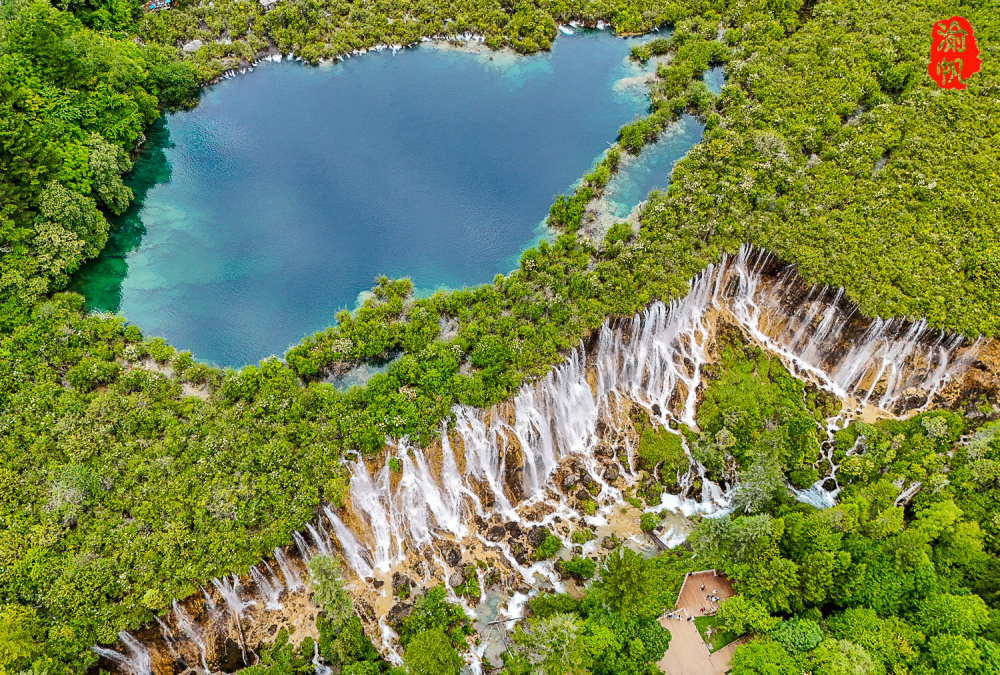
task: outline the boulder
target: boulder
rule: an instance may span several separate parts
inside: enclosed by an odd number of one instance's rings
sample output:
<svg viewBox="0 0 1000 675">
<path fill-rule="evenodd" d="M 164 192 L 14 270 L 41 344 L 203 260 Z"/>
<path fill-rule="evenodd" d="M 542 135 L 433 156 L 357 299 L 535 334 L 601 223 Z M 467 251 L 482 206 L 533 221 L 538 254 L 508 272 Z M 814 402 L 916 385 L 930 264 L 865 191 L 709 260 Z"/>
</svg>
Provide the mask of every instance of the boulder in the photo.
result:
<svg viewBox="0 0 1000 675">
<path fill-rule="evenodd" d="M 445 562 L 451 567 L 456 567 L 461 563 L 462 555 L 458 546 L 452 545 L 446 545 L 442 547 L 442 555 Z"/>
<path fill-rule="evenodd" d="M 451 575 L 449 579 L 449 583 L 451 587 L 455 588 L 462 585 L 465 581 L 465 576 L 461 573 L 456 572 Z"/>
<path fill-rule="evenodd" d="M 393 606 L 386 615 L 386 619 L 389 624 L 394 626 L 404 619 L 410 616 L 413 611 L 413 607 L 412 603 L 404 602 L 400 602 Z"/>
<path fill-rule="evenodd" d="M 393 574 L 392 584 L 393 591 L 396 596 L 408 595 L 413 586 L 412 580 L 407 576 L 406 576 L 397 572 Z"/>
<path fill-rule="evenodd" d="M 609 482 L 614 482 L 619 476 L 619 470 L 617 465 L 611 464 L 606 467 L 606 468 L 603 474 L 604 479 Z"/>
<path fill-rule="evenodd" d="M 506 529 L 501 525 L 497 525 L 486 530 L 485 537 L 489 542 L 500 542 L 506 537 Z"/>
<path fill-rule="evenodd" d="M 530 546 L 535 547 L 539 546 L 548 534 L 548 530 L 545 526 L 537 525 L 532 527 L 527 536 L 527 541 Z"/>
</svg>

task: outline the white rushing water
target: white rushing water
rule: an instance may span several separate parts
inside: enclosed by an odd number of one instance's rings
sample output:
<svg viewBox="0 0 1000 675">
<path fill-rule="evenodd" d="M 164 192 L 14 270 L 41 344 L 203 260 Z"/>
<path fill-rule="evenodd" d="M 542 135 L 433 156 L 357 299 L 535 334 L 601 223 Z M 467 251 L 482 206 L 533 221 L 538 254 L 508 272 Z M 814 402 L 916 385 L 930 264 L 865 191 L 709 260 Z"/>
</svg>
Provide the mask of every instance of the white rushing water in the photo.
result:
<svg viewBox="0 0 1000 675">
<path fill-rule="evenodd" d="M 111 649 L 95 646 L 91 649 L 98 655 L 108 659 L 132 675 L 152 675 L 151 659 L 150 654 L 146 647 L 128 632 L 120 631 L 118 637 L 124 649 L 124 653 Z"/>
<path fill-rule="evenodd" d="M 821 508 L 833 505 L 840 486 L 826 490 L 824 480 L 836 480 L 832 435 L 866 405 L 896 414 L 905 408 L 926 409 L 945 382 L 972 363 L 980 342 L 965 346 L 960 336 L 932 333 L 925 321 L 863 320 L 838 289 L 801 287 L 792 268 L 778 269 L 768 254 L 745 247 L 737 255 L 710 266 L 692 280 L 689 295 L 667 304 L 658 301 L 628 320 L 603 324 L 589 354 L 582 344 L 539 381 L 524 385 L 512 400 L 485 410 L 456 405 L 451 429 L 442 429 L 439 459 L 404 438 L 389 442 L 390 454 L 398 460 L 399 474 L 394 476 L 387 461 L 374 474 L 362 459 L 350 463 L 350 527 L 329 505 L 307 530 L 308 539 L 297 531 L 292 538 L 303 563 L 315 554 L 340 554 L 348 567 L 367 585 L 377 576 L 385 580 L 410 552 L 420 551 L 426 559 L 424 582 L 434 582 L 430 567 L 441 568 L 445 581 L 453 571 L 440 545 L 465 549 L 474 544 L 496 551 L 529 586 L 563 587 L 550 562 L 520 563 L 505 541 L 493 541 L 472 525 L 472 519 L 517 524 L 524 530 L 542 525 L 561 538 L 556 522 L 581 520 L 591 526 L 605 527 L 624 495 L 602 477 L 603 463 L 595 453 L 601 444 L 618 446 L 618 469 L 628 485 L 635 481 L 632 421 L 620 414 L 628 405 L 639 404 L 656 423 L 677 434 L 681 424 L 694 427 L 703 366 L 708 362 L 716 322 L 726 320 L 784 363 L 791 373 L 849 402 L 828 424 L 820 463 L 829 464 L 829 474 L 805 491 L 788 487 L 800 500 Z M 705 468 L 692 457 L 682 434 L 681 443 L 690 460 L 689 470 L 676 477 L 682 488 L 679 495 L 664 494 L 660 505 L 647 510 L 711 514 L 726 509 L 730 492 L 707 478 Z M 570 457 L 588 477 L 597 512 L 583 518 L 551 484 L 556 469 Z M 286 582 L 282 585 L 275 571 L 249 571 L 266 609 L 277 609 L 282 592 L 300 590 L 305 586 L 281 548 L 274 555 Z M 245 609 L 256 601 L 243 599 L 238 577 L 212 580 L 238 627 Z M 147 675 L 149 658 L 122 637 L 129 654 L 94 647 L 133 675 Z M 196 625 L 175 603 L 174 640 L 181 634 L 195 643 L 201 638 Z M 399 663 L 391 627 L 379 616 L 383 652 Z M 515 620 L 528 596 L 518 592 L 498 614 Z M 671 547 L 684 540 L 684 531 L 672 528 L 663 535 Z M 472 666 L 477 673 L 484 650 L 474 650 Z M 547 515 L 530 518 L 531 507 L 540 505 Z M 688 495 L 696 479 L 701 481 L 701 494 Z M 914 483 L 899 498 L 908 499 L 920 486 Z M 595 550 L 593 540 L 583 550 Z"/>
</svg>

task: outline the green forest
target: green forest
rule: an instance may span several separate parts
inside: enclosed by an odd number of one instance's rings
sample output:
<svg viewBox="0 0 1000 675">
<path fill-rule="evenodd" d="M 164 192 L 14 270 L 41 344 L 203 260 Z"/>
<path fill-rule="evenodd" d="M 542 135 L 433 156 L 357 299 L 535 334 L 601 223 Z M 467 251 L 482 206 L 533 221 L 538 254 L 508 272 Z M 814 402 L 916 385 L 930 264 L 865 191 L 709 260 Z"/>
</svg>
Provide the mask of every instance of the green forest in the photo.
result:
<svg viewBox="0 0 1000 675">
<path fill-rule="evenodd" d="M 319 504 L 341 504 L 349 483 L 341 459 L 347 451 L 380 454 L 388 436 L 430 442 L 456 403 L 490 406 L 549 369 L 603 321 L 684 294 L 691 275 L 748 240 L 795 264 L 809 283 L 841 285 L 866 315 L 926 317 L 932 326 L 974 336 L 1000 333 L 1000 243 L 992 226 L 1000 198 L 995 110 L 1000 97 L 1000 5 L 921 0 L 897 6 L 868 0 L 642 0 L 555 2 L 282 0 L 266 13 L 258 1 L 182 1 L 153 13 L 128 0 L 55 2 L 11 0 L 0 9 L 0 672 L 81 673 L 97 661 L 89 647 L 143 624 L 217 575 L 246 569 L 313 518 Z M 490 46 L 528 53 L 549 47 L 561 21 L 606 22 L 623 35 L 670 25 L 671 37 L 647 41 L 632 52 L 636 60 L 658 59 L 648 115 L 631 123 L 573 194 L 556 197 L 548 219 L 557 236 L 523 253 L 519 269 L 484 286 L 414 300 L 410 281 L 381 279 L 364 306 L 276 358 L 237 371 L 213 369 L 116 317 L 85 313 L 83 297 L 64 292 L 73 271 L 104 248 L 111 215 L 121 213 L 134 197 L 122 180 L 141 151 L 146 131 L 165 109 L 198 105 L 199 87 L 270 49 L 316 61 L 374 46 L 480 32 Z M 997 401 L 983 398 L 981 418 L 942 413 L 871 426 L 855 423 L 837 438 L 839 452 L 863 442 L 865 453 L 843 459 L 852 481 L 835 508 L 818 512 L 784 498 L 778 484 L 808 485 L 817 440 L 804 430 L 817 411 L 739 393 L 760 388 L 758 357 L 744 354 L 719 374 L 729 385 L 707 391 L 698 417 L 705 465 L 720 471 L 719 445 L 765 488 L 751 513 L 702 523 L 690 540 L 700 561 L 714 559 L 737 581 L 743 597 L 724 618 L 730 630 L 761 636 L 737 652 L 733 673 L 987 673 L 998 671 L 998 443 L 987 425 Z M 677 583 L 677 560 L 650 565 L 611 556 L 583 603 L 537 607 L 506 658 L 510 673 L 538 667 L 538 645 L 557 633 L 576 650 L 572 668 L 547 672 L 598 672 L 597 638 L 643 673 L 667 638 L 643 622 L 660 610 L 621 604 L 630 586 L 607 590 L 623 564 L 631 581 L 656 573 L 665 588 Z M 600 194 L 625 155 L 636 153 L 685 110 L 706 120 L 705 136 L 675 168 L 669 190 L 649 196 L 637 231 L 622 223 L 597 242 L 580 234 L 587 203 Z M 965 90 L 940 90 L 926 75 L 931 23 L 959 12 L 974 26 L 984 62 Z M 403 356 L 365 387 L 338 392 L 321 380 L 336 369 L 398 352 Z M 421 629 L 447 660 L 455 626 L 436 618 Z M 898 477 L 931 485 L 905 508 L 895 506 Z M 275 643 L 273 663 L 310 670 L 298 647 Z M 700 80 L 706 67 L 726 64 L 727 82 L 717 97 Z M 439 338 L 442 319 L 459 325 L 455 337 Z M 355 629 L 351 650 L 368 649 Z M 646 452 L 676 456 L 654 442 Z"/>
</svg>

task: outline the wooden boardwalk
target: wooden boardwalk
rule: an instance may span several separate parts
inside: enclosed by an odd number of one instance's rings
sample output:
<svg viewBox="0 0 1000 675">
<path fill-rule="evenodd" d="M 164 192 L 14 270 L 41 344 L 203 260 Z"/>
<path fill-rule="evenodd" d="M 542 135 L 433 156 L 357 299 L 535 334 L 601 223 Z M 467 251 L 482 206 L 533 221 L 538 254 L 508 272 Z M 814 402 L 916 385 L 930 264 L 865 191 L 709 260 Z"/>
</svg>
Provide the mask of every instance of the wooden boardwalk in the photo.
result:
<svg viewBox="0 0 1000 675">
<path fill-rule="evenodd" d="M 687 621 L 688 617 L 703 616 L 702 608 L 713 610 L 734 594 L 729 580 L 722 576 L 715 576 L 713 571 L 693 573 L 686 578 L 679 594 L 673 618 L 665 616 L 660 619 L 662 625 L 671 632 L 670 646 L 658 666 L 666 675 L 723 675 L 729 667 L 729 662 L 737 646 L 747 639 L 741 638 L 712 654 L 702 639 L 693 621 Z M 716 590 L 721 603 L 713 603 L 705 598 Z"/>
</svg>

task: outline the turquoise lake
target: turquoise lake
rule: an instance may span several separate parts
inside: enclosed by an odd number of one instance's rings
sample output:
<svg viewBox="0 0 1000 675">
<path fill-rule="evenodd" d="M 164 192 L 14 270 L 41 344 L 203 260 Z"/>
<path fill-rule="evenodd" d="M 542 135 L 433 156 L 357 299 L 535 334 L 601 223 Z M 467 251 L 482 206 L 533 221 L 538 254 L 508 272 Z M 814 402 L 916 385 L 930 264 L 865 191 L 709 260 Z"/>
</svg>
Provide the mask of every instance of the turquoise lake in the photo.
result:
<svg viewBox="0 0 1000 675">
<path fill-rule="evenodd" d="M 427 44 L 397 52 L 373 52 L 332 65 L 311 68 L 295 62 L 268 63 L 206 89 L 196 109 L 166 115 L 150 132 L 146 149 L 128 180 L 137 198 L 127 213 L 115 220 L 106 250 L 77 273 L 70 288 L 85 295 L 91 309 L 120 313 L 149 336 L 160 336 L 203 361 L 234 368 L 283 352 L 306 335 L 330 325 L 338 309 L 351 309 L 379 275 L 411 277 L 419 293 L 484 283 L 516 266 L 521 252 L 547 235 L 542 224 L 555 194 L 567 193 L 615 139 L 620 126 L 647 112 L 648 95 L 635 79 L 647 72 L 626 58 L 635 41 L 616 38 L 603 30 L 558 36 L 550 53 L 524 57 L 468 51 Z M 624 217 L 654 188 L 665 188 L 673 165 L 701 135 L 702 123 L 685 116 L 613 181 L 608 199 L 615 217 Z"/>
</svg>

